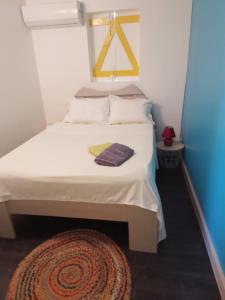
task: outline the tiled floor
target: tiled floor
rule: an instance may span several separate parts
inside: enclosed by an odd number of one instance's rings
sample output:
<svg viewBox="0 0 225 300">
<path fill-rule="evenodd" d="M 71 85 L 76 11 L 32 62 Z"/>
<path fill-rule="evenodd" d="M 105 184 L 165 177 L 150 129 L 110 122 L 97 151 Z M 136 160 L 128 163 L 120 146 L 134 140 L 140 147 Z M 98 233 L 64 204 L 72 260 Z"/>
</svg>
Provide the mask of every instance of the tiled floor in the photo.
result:
<svg viewBox="0 0 225 300">
<path fill-rule="evenodd" d="M 127 238 L 128 234 L 127 224 L 121 223 L 98 221 L 76 220 L 60 218 L 34 217 L 15 217 L 15 222 L 17 230 L 17 238 L 13 240 L 0 239 L 0 300 L 4 299 L 9 280 L 19 261 L 23 258 L 36 246 L 56 233 L 69 229 L 76 228 L 92 228 L 106 233 L 117 242 L 126 254 L 132 271 L 132 299 L 139 300 L 221 300 L 201 234 L 198 226 L 181 171 L 180 169 L 172 170 L 158 170 L 157 180 L 163 206 L 167 232 L 167 239 L 160 244 L 158 255 L 153 255 L 129 251 Z"/>
</svg>

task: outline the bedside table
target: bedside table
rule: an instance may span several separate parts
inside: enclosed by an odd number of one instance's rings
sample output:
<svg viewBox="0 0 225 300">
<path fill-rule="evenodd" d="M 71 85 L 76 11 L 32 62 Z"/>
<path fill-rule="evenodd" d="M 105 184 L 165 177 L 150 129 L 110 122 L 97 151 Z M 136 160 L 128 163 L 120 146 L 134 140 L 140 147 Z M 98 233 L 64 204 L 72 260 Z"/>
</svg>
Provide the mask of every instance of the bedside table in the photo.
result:
<svg viewBox="0 0 225 300">
<path fill-rule="evenodd" d="M 163 141 L 157 143 L 158 157 L 160 165 L 163 168 L 175 168 L 177 167 L 182 156 L 182 151 L 184 148 L 184 144 L 183 144 L 179 142 L 174 142 L 172 146 L 165 146 Z"/>
</svg>

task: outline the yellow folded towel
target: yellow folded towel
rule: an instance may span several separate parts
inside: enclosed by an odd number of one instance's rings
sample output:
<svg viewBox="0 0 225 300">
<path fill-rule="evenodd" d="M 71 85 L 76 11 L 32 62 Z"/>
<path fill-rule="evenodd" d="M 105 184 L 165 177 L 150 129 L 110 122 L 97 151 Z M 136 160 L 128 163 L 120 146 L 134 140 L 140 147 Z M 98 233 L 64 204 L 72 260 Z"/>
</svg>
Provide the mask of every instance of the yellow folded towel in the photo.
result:
<svg viewBox="0 0 225 300">
<path fill-rule="evenodd" d="M 89 153 L 95 156 L 96 158 L 99 155 L 106 149 L 112 145 L 112 143 L 103 143 L 105 144 L 101 144 L 88 147 L 88 149 Z"/>
</svg>

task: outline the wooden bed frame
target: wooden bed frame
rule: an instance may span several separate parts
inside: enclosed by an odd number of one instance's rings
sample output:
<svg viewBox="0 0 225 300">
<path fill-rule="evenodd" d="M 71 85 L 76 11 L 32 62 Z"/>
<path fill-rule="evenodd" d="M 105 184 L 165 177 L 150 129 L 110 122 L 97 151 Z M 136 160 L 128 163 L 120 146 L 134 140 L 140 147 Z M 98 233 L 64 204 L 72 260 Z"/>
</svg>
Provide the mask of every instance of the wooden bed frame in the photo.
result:
<svg viewBox="0 0 225 300">
<path fill-rule="evenodd" d="M 60 201 L 27 200 L 26 200 L 10 200 L 6 202 L 0 202 L 0 237 L 7 238 L 15 238 L 16 236 L 15 231 L 11 217 L 11 214 L 33 215 L 44 216 L 51 216 L 90 219 L 116 221 L 128 222 L 129 236 L 129 249 L 131 250 L 152 253 L 157 253 L 158 235 L 158 222 L 156 213 L 145 209 L 130 205 L 116 204 L 99 204 L 87 203 Z"/>
</svg>

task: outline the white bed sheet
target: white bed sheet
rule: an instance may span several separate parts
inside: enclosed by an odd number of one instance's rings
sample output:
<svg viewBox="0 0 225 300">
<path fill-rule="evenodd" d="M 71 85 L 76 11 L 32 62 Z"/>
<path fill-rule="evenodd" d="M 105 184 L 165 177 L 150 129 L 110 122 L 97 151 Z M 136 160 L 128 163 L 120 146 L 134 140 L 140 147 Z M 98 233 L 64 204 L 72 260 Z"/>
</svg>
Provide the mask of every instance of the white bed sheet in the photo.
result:
<svg viewBox="0 0 225 300">
<path fill-rule="evenodd" d="M 0 160 L 0 201 L 17 200 L 50 200 L 73 201 L 110 204 L 122 204 L 133 205 L 153 211 L 157 213 L 160 225 L 158 237 L 159 241 L 165 238 L 166 234 L 160 198 L 158 192 L 155 182 L 154 173 L 154 132 L 152 124 L 99 125 L 74 124 L 66 123 L 57 123 L 50 126 L 45 130 L 2 158 Z M 88 146 L 94 145 L 107 142 L 115 142 L 122 143 L 129 146 L 135 150 L 135 155 L 120 167 L 113 167 L 99 166 L 94 161 L 94 157 L 88 153 Z"/>
</svg>

